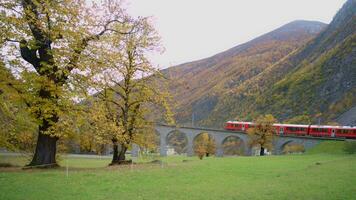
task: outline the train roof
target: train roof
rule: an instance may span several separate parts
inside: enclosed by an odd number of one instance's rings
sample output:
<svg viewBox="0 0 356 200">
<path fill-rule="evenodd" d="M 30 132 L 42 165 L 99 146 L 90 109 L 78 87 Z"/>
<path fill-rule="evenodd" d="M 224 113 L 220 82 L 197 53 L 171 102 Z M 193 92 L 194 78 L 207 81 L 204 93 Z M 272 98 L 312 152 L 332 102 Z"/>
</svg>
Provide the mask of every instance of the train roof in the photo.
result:
<svg viewBox="0 0 356 200">
<path fill-rule="evenodd" d="M 346 129 L 356 129 L 356 127 L 348 126 L 338 126 L 324 125 L 311 125 L 311 128 L 331 128 Z"/>
<path fill-rule="evenodd" d="M 239 123 L 250 124 L 254 124 L 252 122 L 248 122 L 238 121 L 227 121 L 227 123 Z"/>
<path fill-rule="evenodd" d="M 301 127 L 306 127 L 306 129 L 309 125 L 294 124 L 281 124 L 277 123 L 272 125 L 277 126 L 286 126 Z"/>
</svg>

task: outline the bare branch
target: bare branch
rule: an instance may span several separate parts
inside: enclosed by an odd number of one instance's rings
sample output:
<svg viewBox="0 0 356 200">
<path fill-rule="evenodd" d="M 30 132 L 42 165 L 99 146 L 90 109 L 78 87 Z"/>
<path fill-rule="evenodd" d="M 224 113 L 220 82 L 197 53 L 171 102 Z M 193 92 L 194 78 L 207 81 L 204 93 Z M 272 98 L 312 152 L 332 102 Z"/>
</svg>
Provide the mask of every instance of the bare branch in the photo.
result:
<svg viewBox="0 0 356 200">
<path fill-rule="evenodd" d="M 9 42 L 13 42 L 20 43 L 21 41 L 13 39 L 5 38 L 5 41 Z"/>
<path fill-rule="evenodd" d="M 122 22 L 116 19 L 117 20 L 111 20 L 105 23 L 104 27 L 103 25 L 103 30 L 98 33 L 94 35 L 88 36 L 82 39 L 80 43 L 78 44 L 76 49 L 74 49 L 74 52 L 69 60 L 69 62 L 66 68 L 66 72 L 68 73 L 73 70 L 76 66 L 79 59 L 80 54 L 82 53 L 89 44 L 90 40 L 91 41 L 99 40 L 101 36 L 108 32 L 114 32 L 120 34 L 129 34 L 133 32 L 136 26 L 137 25 L 132 26 L 130 30 L 127 32 L 123 32 L 109 28 L 110 25 L 115 22 L 124 24 L 126 22 Z"/>
</svg>

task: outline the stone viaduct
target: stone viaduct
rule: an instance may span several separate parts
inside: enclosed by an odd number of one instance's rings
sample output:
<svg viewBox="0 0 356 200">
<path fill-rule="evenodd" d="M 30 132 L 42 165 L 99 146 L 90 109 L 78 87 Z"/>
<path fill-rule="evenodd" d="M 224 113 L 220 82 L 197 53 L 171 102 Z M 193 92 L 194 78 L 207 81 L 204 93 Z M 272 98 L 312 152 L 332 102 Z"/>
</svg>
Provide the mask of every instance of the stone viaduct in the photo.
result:
<svg viewBox="0 0 356 200">
<path fill-rule="evenodd" d="M 187 140 L 187 156 L 194 156 L 194 140 L 199 134 L 204 133 L 208 133 L 215 140 L 216 146 L 216 156 L 223 156 L 223 144 L 225 140 L 229 137 L 235 137 L 241 140 L 243 145 L 244 153 L 247 156 L 252 154 L 252 151 L 248 144 L 248 137 L 245 133 L 241 132 L 230 131 L 224 130 L 194 127 L 174 126 L 165 125 L 161 124 L 156 124 L 156 130 L 160 136 L 160 156 L 167 156 L 168 135 L 174 133 L 172 132 L 178 131 L 182 133 L 186 136 Z M 303 145 L 305 150 L 311 148 L 323 141 L 328 140 L 335 140 L 335 138 L 319 138 L 311 137 L 289 136 L 276 136 L 273 143 L 274 147 L 272 154 L 281 154 L 285 145 L 290 144 L 290 143 Z"/>
</svg>

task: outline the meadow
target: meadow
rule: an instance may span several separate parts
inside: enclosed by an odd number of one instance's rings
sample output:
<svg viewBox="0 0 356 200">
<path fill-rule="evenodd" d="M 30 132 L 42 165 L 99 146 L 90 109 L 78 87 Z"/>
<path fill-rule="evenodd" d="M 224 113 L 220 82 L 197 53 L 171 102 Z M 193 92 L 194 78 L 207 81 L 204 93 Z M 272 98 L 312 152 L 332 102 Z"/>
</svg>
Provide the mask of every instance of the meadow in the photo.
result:
<svg viewBox="0 0 356 200">
<path fill-rule="evenodd" d="M 315 200 L 334 199 L 356 199 L 356 156 L 344 154 L 342 150 L 342 142 L 326 142 L 304 154 L 256 157 L 225 157 L 221 158 L 211 157 L 199 160 L 195 157 L 172 156 L 161 159 L 161 164 L 151 164 L 144 160 L 137 160 L 137 164 L 118 167 L 106 167 L 110 161 L 109 157 L 95 158 L 62 157 L 60 163 L 63 167 L 56 169 L 38 170 L 40 169 L 23 170 L 19 168 L 0 168 L 0 199 L 127 199 L 265 199 L 311 199 Z M 0 155 L 0 163 L 6 162 L 21 165 L 27 162 L 23 157 Z"/>
</svg>

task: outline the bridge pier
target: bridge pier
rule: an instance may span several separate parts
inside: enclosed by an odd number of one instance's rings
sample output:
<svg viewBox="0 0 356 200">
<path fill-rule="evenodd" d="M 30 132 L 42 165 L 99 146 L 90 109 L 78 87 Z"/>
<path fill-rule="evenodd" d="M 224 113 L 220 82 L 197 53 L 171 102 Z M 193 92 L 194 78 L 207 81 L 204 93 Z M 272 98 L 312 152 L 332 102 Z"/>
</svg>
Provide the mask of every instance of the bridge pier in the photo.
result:
<svg viewBox="0 0 356 200">
<path fill-rule="evenodd" d="M 215 141 L 215 145 L 216 149 L 215 154 L 216 157 L 223 157 L 224 153 L 223 144 L 223 142 L 226 137 L 226 135 L 218 134 L 211 134 Z"/>
<path fill-rule="evenodd" d="M 156 130 L 159 132 L 160 138 L 160 145 L 159 149 L 160 153 L 160 156 L 164 156 L 163 157 L 167 156 L 167 135 L 169 134 L 169 130 L 163 128 L 162 130 Z"/>
<path fill-rule="evenodd" d="M 131 156 L 134 157 L 138 157 L 139 155 L 140 149 L 139 145 L 138 145 L 134 143 L 133 142 L 131 149 Z"/>
<path fill-rule="evenodd" d="M 187 145 L 187 156 L 194 156 L 195 152 L 194 151 L 194 137 L 196 136 L 191 137 L 193 136 L 189 136 L 187 135 L 188 142 Z"/>
<path fill-rule="evenodd" d="M 222 147 L 222 145 L 216 147 L 216 151 L 215 156 L 218 157 L 223 157 L 224 155 L 224 151 Z"/>
</svg>

